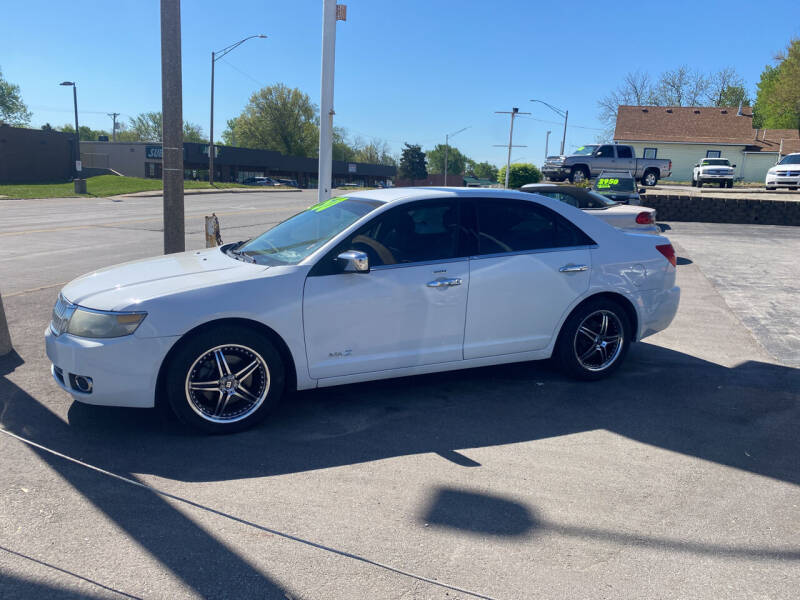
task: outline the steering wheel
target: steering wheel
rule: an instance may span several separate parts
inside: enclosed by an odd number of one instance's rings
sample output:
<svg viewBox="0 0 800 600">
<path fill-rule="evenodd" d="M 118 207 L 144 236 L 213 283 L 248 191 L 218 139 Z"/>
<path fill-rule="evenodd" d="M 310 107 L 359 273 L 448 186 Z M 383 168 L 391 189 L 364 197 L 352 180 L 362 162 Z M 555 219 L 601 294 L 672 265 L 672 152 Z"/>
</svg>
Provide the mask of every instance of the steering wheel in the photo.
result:
<svg viewBox="0 0 800 600">
<path fill-rule="evenodd" d="M 358 235 L 352 239 L 352 244 L 362 244 L 373 250 L 384 265 L 396 264 L 396 259 L 388 248 L 376 240 L 364 235 Z"/>
</svg>

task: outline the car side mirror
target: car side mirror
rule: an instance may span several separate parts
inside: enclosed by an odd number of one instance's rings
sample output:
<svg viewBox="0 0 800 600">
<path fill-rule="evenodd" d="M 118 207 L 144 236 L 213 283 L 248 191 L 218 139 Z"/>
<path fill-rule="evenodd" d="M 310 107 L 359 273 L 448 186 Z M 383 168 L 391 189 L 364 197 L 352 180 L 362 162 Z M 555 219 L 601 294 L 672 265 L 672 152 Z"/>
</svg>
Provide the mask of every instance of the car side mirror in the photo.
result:
<svg viewBox="0 0 800 600">
<path fill-rule="evenodd" d="M 645 189 L 647 188 L 641 187 L 643 188 L 639 188 L 638 193 L 641 194 L 645 194 L 647 190 Z"/>
<path fill-rule="evenodd" d="M 732 168 L 736 168 L 736 166 L 738 165 L 734 164 L 733 163 Z"/>
<path fill-rule="evenodd" d="M 337 261 L 341 266 L 344 273 L 367 273 L 370 271 L 368 255 L 364 252 L 355 250 L 350 250 L 340 253 L 337 257 Z"/>
<path fill-rule="evenodd" d="M 693 166 L 698 167 L 701 165 L 698 163 Z"/>
</svg>

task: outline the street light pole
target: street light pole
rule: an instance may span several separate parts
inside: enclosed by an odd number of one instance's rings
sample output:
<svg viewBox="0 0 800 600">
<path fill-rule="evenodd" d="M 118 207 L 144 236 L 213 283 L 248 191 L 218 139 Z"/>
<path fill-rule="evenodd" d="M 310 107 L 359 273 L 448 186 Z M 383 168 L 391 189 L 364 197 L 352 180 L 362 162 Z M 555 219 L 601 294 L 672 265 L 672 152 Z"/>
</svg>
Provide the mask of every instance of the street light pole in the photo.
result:
<svg viewBox="0 0 800 600">
<path fill-rule="evenodd" d="M 323 0 L 322 31 L 321 82 L 321 98 L 318 175 L 318 202 L 329 200 L 332 186 L 332 145 L 334 86 L 335 56 L 336 24 L 338 20 L 346 21 L 346 5 L 336 5 L 336 0 Z"/>
<path fill-rule="evenodd" d="M 455 132 L 456 133 L 446 134 L 445 156 L 444 167 L 444 186 L 447 186 L 448 164 L 449 141 L 449 137 L 454 137 L 458 134 L 469 128 L 471 126 L 467 126 Z"/>
<path fill-rule="evenodd" d="M 547 158 L 548 154 L 549 142 L 549 138 L 552 132 L 549 129 L 546 133 L 546 137 L 545 154 L 545 161 Z"/>
<path fill-rule="evenodd" d="M 568 110 L 563 110 L 555 107 L 544 101 L 536 99 L 532 99 L 529 101 L 536 103 L 540 103 L 546 106 L 560 116 L 564 118 L 564 123 L 563 134 L 561 143 L 560 154 L 562 155 L 564 154 L 566 133 L 567 131 L 568 114 Z"/>
<path fill-rule="evenodd" d="M 214 156 L 215 152 L 214 139 L 214 106 L 215 74 L 215 62 L 248 40 L 255 38 L 266 38 L 267 36 L 262 34 L 258 34 L 247 37 L 216 52 L 212 51 L 211 56 L 211 87 L 210 110 L 209 145 L 208 149 L 209 155 L 209 184 L 213 184 L 214 178 Z"/>
<path fill-rule="evenodd" d="M 81 171 L 80 158 L 79 129 L 76 86 L 75 82 L 65 81 L 60 83 L 61 86 L 72 86 L 73 88 L 74 109 L 75 129 L 75 153 L 74 174 L 74 178 L 77 179 Z"/>
<path fill-rule="evenodd" d="M 513 107 L 511 111 L 495 111 L 496 114 L 510 114 L 511 116 L 508 149 L 504 188 L 508 189 L 510 173 L 511 155 L 513 147 L 527 147 L 525 146 L 513 146 L 513 130 L 515 117 L 520 114 L 527 115 L 532 114 L 528 112 L 520 112 L 518 107 Z"/>
</svg>

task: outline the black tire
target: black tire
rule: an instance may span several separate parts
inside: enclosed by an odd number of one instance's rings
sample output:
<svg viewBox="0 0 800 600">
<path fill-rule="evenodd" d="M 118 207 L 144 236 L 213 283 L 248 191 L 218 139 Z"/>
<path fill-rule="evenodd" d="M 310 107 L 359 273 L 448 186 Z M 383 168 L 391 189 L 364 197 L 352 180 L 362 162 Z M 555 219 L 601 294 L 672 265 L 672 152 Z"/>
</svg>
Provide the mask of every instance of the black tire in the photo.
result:
<svg viewBox="0 0 800 600">
<path fill-rule="evenodd" d="M 573 167 L 570 173 L 569 178 L 570 183 L 575 183 L 575 179 L 577 174 L 579 174 L 583 177 L 578 182 L 590 180 L 590 173 L 586 167 L 579 166 L 577 167 Z"/>
<path fill-rule="evenodd" d="M 632 339 L 632 327 L 625 311 L 617 302 L 604 298 L 588 301 L 577 308 L 566 320 L 559 335 L 554 354 L 562 370 L 570 377 L 581 380 L 598 380 L 608 376 L 618 369 L 624 360 Z M 606 314 L 609 322 L 605 331 L 603 350 L 599 350 L 599 343 L 596 337 L 593 342 L 590 335 L 578 329 L 583 327 L 599 335 L 602 328 L 602 314 Z M 607 341 L 616 335 L 621 336 L 618 347 Z M 601 360 L 604 356 L 610 359 L 606 364 Z M 596 352 L 588 352 L 593 346 Z M 609 351 L 614 356 L 606 356 Z"/>
<path fill-rule="evenodd" d="M 285 368 L 280 354 L 269 339 L 247 327 L 236 325 L 208 329 L 182 340 L 166 368 L 165 385 L 168 402 L 176 416 L 185 424 L 208 433 L 221 434 L 238 432 L 253 426 L 262 421 L 282 397 L 285 384 Z M 251 371 L 240 378 L 235 377 L 252 367 Z M 190 385 L 196 385 L 206 389 L 190 389 Z M 220 353 L 224 357 L 221 365 L 218 359 Z"/>
<path fill-rule="evenodd" d="M 652 187 L 658 184 L 658 173 L 652 169 L 645 172 L 642 177 L 641 182 L 644 186 L 648 186 Z M 650 182 L 647 182 L 649 178 Z"/>
<path fill-rule="evenodd" d="M 777 189 L 774 187 L 767 187 L 769 186 L 765 187 L 766 191 L 773 191 Z"/>
<path fill-rule="evenodd" d="M 701 188 L 703 187 L 703 183 L 701 179 L 698 178 L 696 187 Z"/>
<path fill-rule="evenodd" d="M 732 188 L 734 187 L 734 183 L 733 180 L 728 180 L 727 185 L 728 188 Z"/>
<path fill-rule="evenodd" d="M 693 175 L 691 181 L 691 186 L 694 187 L 696 187 L 697 183 Z"/>
<path fill-rule="evenodd" d="M 727 181 L 722 180 L 719 184 L 720 189 L 728 187 L 727 186 Z"/>
</svg>

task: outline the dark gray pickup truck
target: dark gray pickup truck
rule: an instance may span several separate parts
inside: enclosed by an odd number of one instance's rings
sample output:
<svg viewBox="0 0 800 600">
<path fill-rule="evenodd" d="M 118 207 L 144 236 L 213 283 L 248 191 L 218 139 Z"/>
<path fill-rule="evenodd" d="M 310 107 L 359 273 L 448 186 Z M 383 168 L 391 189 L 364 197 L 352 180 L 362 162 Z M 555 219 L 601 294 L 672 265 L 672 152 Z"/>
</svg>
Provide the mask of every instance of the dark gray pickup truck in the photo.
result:
<svg viewBox="0 0 800 600">
<path fill-rule="evenodd" d="M 587 179 L 597 177 L 603 170 L 622 170 L 629 171 L 646 186 L 654 186 L 659 180 L 670 176 L 672 160 L 666 159 L 650 159 L 636 158 L 634 148 L 627 145 L 609 144 L 580 146 L 573 154 L 566 156 L 555 156 L 547 157 L 541 172 L 547 179 L 553 181 L 563 181 L 568 178 L 571 183 L 579 183 Z"/>
</svg>

